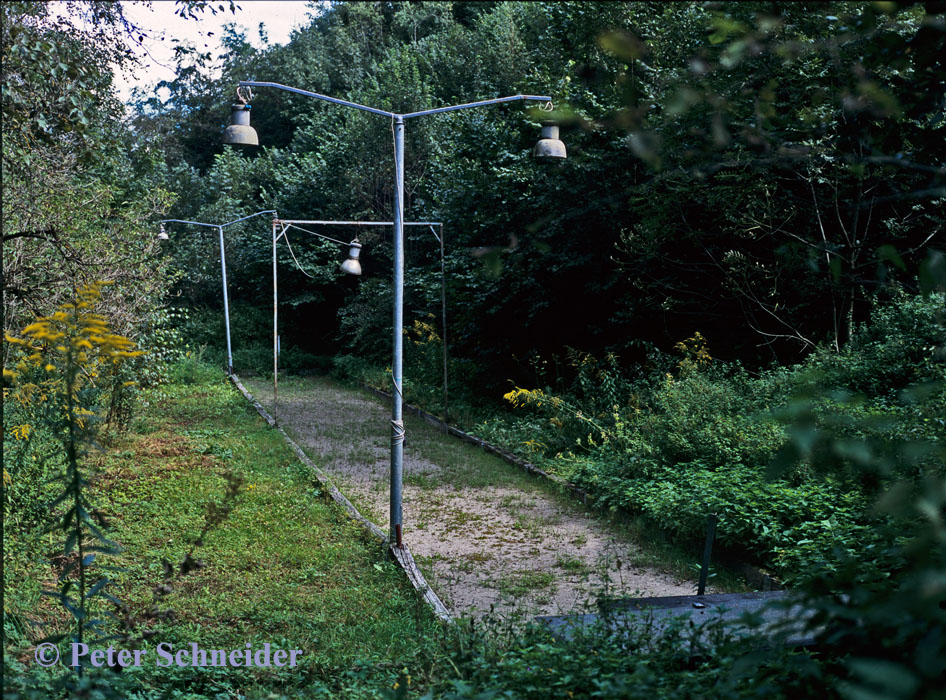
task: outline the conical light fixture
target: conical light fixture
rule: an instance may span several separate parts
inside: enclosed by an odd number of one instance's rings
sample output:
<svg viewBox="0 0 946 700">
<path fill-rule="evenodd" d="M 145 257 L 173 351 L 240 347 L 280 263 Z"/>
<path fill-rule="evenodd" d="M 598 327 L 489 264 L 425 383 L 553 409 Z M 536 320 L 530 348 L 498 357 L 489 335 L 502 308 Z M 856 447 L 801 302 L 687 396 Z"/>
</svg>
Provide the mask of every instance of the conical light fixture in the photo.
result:
<svg viewBox="0 0 946 700">
<path fill-rule="evenodd" d="M 566 157 L 566 149 L 564 144 L 559 138 L 559 127 L 555 122 L 547 121 L 543 121 L 542 126 L 541 137 L 535 146 L 533 155 L 536 159 L 545 161 L 564 160 Z"/>
<path fill-rule="evenodd" d="M 362 270 L 361 265 L 358 259 L 360 254 L 361 245 L 357 238 L 349 244 L 350 246 L 348 259 L 340 266 L 342 271 L 350 275 L 359 276 L 362 274 Z"/>
<path fill-rule="evenodd" d="M 169 237 L 166 231 L 163 223 L 161 223 L 159 232 L 157 236 L 157 240 L 164 241 L 169 240 Z"/>
<path fill-rule="evenodd" d="M 245 146 L 259 146 L 259 141 L 256 130 L 250 126 L 250 115 L 251 105 L 247 104 L 233 104 L 231 110 L 230 125 L 225 129 L 223 140 L 225 144 Z"/>
</svg>

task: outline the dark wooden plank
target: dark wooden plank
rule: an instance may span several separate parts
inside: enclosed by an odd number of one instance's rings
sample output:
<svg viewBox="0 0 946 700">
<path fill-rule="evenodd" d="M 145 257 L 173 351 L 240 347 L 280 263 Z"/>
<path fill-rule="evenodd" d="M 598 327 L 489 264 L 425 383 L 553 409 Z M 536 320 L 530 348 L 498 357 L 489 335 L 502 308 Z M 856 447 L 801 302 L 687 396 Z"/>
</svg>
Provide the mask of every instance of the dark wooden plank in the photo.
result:
<svg viewBox="0 0 946 700">
<path fill-rule="evenodd" d="M 709 630 L 721 623 L 738 636 L 761 635 L 781 644 L 792 646 L 810 646 L 814 641 L 813 633 L 807 629 L 807 623 L 815 612 L 796 600 L 785 590 L 740 594 L 718 594 L 699 596 L 676 596 L 603 601 L 600 605 L 602 612 L 598 614 L 542 616 L 536 618 L 558 635 L 569 637 L 576 629 L 602 623 L 617 633 L 629 626 L 645 625 L 656 633 L 660 633 L 681 619 L 696 625 L 696 636 L 691 642 L 697 645 L 711 644 Z"/>
</svg>

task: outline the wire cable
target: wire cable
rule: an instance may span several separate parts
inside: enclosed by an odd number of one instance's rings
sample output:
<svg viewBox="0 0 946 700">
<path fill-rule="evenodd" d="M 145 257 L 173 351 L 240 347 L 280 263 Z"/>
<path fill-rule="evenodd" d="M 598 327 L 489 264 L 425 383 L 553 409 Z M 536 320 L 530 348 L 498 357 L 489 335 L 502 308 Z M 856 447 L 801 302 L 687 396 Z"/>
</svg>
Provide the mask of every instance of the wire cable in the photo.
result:
<svg viewBox="0 0 946 700">
<path fill-rule="evenodd" d="M 303 274 L 312 279 L 316 279 L 316 277 L 306 272 L 298 261 L 292 249 L 287 233 L 284 228 L 283 235 L 291 256 L 296 266 Z"/>
<path fill-rule="evenodd" d="M 288 223 L 284 223 L 284 228 L 294 228 L 314 236 L 322 238 L 339 244 L 344 246 L 348 246 L 350 244 L 347 242 L 332 238 L 323 234 L 308 230 L 294 224 Z"/>
</svg>

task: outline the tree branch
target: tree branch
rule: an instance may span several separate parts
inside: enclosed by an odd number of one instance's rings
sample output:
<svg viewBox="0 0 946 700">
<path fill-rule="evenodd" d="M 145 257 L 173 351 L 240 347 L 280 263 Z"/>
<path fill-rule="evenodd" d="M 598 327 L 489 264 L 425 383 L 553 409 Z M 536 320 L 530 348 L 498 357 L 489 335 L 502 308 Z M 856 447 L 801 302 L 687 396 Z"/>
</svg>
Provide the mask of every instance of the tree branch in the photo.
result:
<svg viewBox="0 0 946 700">
<path fill-rule="evenodd" d="M 35 238 L 44 240 L 48 240 L 57 238 L 57 230 L 49 228 L 47 229 L 22 231 L 10 234 L 3 235 L 2 240 L 4 242 L 18 238 Z"/>
</svg>

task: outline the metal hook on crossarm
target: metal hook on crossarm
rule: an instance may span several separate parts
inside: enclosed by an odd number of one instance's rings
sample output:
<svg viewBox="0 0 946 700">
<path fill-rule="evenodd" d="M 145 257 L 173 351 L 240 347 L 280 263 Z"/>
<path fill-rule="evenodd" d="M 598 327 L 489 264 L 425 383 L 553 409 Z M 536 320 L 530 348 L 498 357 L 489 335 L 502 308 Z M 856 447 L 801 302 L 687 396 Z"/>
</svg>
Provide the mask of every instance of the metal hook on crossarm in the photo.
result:
<svg viewBox="0 0 946 700">
<path fill-rule="evenodd" d="M 242 104 L 247 104 L 252 101 L 252 92 L 250 87 L 242 86 L 238 86 L 236 90 L 238 100 Z"/>
</svg>

